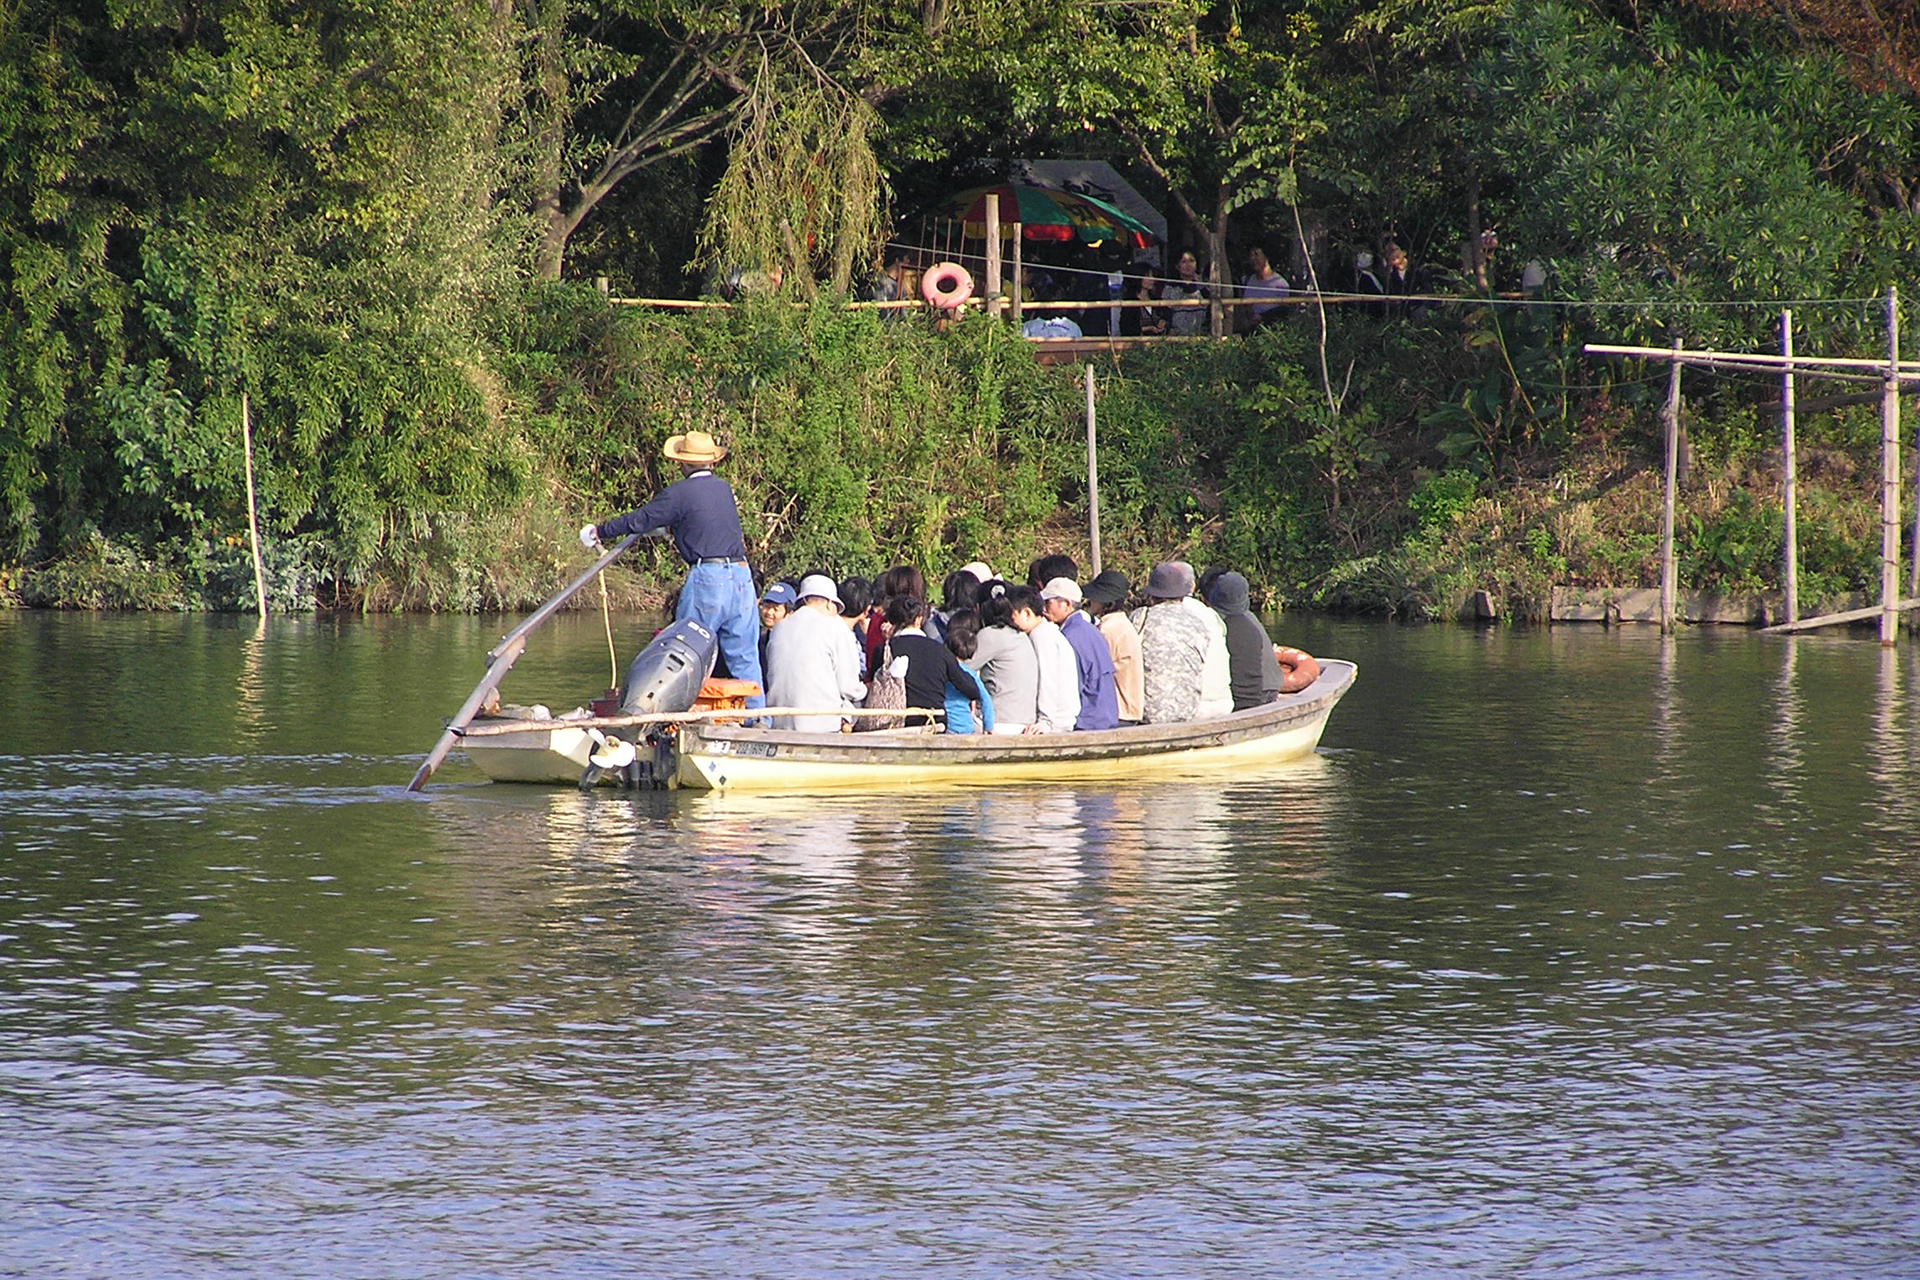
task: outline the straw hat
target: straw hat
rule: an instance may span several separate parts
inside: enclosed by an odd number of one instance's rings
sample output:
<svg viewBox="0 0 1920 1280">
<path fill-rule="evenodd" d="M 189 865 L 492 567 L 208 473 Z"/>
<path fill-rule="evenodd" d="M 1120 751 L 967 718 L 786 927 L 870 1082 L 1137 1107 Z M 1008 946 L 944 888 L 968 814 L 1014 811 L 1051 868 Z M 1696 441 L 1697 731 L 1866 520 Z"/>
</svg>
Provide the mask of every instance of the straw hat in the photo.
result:
<svg viewBox="0 0 1920 1280">
<path fill-rule="evenodd" d="M 691 431 L 685 434 L 670 436 L 664 445 L 663 452 L 668 459 L 679 462 L 697 464 L 711 464 L 719 462 L 726 456 L 727 450 L 716 442 L 710 434 L 702 431 Z"/>
</svg>

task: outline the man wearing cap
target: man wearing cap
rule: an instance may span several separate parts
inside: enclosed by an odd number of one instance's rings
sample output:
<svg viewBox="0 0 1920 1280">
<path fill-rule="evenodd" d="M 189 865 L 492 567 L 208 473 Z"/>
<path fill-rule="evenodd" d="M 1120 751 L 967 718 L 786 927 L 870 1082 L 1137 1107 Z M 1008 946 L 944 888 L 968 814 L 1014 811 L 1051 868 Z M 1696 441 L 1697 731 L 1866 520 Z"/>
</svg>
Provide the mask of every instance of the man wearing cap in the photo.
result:
<svg viewBox="0 0 1920 1280">
<path fill-rule="evenodd" d="M 1056 625 L 1075 655 L 1078 680 L 1079 712 L 1072 726 L 1077 731 L 1112 729 L 1118 726 L 1118 712 L 1113 659 L 1105 640 L 1079 607 L 1083 601 L 1083 592 L 1071 578 L 1057 577 L 1045 583 L 1041 591 L 1042 610 L 1046 619 Z"/>
<path fill-rule="evenodd" d="M 1178 562 L 1163 562 L 1152 569 L 1145 591 L 1149 605 L 1130 615 L 1141 640 L 1143 684 L 1143 723 L 1164 723 L 1194 719 L 1200 704 L 1202 675 L 1212 637 L 1208 626 L 1183 603 L 1192 593 L 1195 581 L 1190 567 Z"/>
<path fill-rule="evenodd" d="M 773 628 L 789 614 L 797 603 L 798 597 L 795 587 L 784 581 L 775 581 L 762 592 L 759 604 L 761 631 L 757 641 L 763 675 L 767 672 L 767 646 Z"/>
<path fill-rule="evenodd" d="M 773 628 L 767 644 L 768 693 L 773 706 L 822 711 L 857 706 L 867 692 L 860 679 L 860 655 L 853 635 L 840 616 L 842 605 L 834 580 L 820 573 L 804 577 L 798 587 L 798 605 Z M 810 716 L 775 716 L 772 727 L 818 733 L 838 733 L 844 720 L 837 714 Z"/>
<path fill-rule="evenodd" d="M 582 527 L 579 537 L 590 551 L 605 541 L 666 528 L 689 570 L 679 596 L 675 620 L 693 619 L 714 633 L 732 678 L 753 681 L 765 688 L 758 648 L 759 623 L 754 584 L 745 557 L 744 538 L 732 489 L 711 470 L 727 453 L 707 432 L 694 431 L 669 437 L 663 449 L 665 457 L 680 464 L 683 478 L 667 486 L 646 506 L 604 523 Z M 762 693 L 745 699 L 748 707 L 766 706 Z"/>
<path fill-rule="evenodd" d="M 1045 617 L 1038 593 L 1026 585 L 1007 588 L 1006 595 L 1013 627 L 1026 635 L 1036 655 L 1037 673 L 1036 719 L 1023 730 L 1029 734 L 1066 733 L 1073 729 L 1081 713 L 1078 666 L 1074 650 L 1061 634 L 1057 625 Z"/>
<path fill-rule="evenodd" d="M 1131 592 L 1130 584 L 1124 575 L 1109 569 L 1098 574 L 1084 589 L 1085 605 L 1108 649 L 1113 663 L 1118 722 L 1121 727 L 1136 725 L 1142 720 L 1143 686 L 1140 637 L 1132 622 L 1121 607 Z"/>
</svg>

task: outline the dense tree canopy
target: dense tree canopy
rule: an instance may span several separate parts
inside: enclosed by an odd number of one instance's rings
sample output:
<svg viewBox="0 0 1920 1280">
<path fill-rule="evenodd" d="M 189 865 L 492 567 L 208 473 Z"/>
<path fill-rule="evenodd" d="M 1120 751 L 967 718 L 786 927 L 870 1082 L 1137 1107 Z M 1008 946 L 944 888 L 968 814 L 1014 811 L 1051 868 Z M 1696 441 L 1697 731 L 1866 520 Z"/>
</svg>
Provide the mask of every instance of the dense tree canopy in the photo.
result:
<svg viewBox="0 0 1920 1280">
<path fill-rule="evenodd" d="M 39 563 L 107 543 L 219 548 L 244 521 L 237 421 L 245 395 L 259 432 L 261 503 L 289 574 L 354 582 L 482 511 L 573 483 L 542 423 L 560 371 L 552 348 L 521 350 L 525 312 L 554 278 L 601 275 L 678 291 L 731 269 L 781 273 L 790 294 L 851 290 L 874 268 L 892 220 L 1015 159 L 1082 155 L 1110 160 L 1175 215 L 1176 238 L 1201 248 L 1222 277 L 1246 243 L 1292 248 L 1336 289 L 1353 252 L 1395 235 L 1429 263 L 1435 283 L 1470 294 L 1514 288 L 1522 261 L 1546 263 L 1555 296 L 1646 304 L 1638 323 L 1653 333 L 1681 302 L 1863 296 L 1911 274 L 1920 256 L 1920 87 L 1911 19 L 1900 6 L 1803 0 L 784 0 L 430 0 L 395 6 L 349 0 L 19 0 L 0 15 L 0 559 Z M 1499 230 L 1500 260 L 1473 258 L 1483 228 Z"/>
</svg>

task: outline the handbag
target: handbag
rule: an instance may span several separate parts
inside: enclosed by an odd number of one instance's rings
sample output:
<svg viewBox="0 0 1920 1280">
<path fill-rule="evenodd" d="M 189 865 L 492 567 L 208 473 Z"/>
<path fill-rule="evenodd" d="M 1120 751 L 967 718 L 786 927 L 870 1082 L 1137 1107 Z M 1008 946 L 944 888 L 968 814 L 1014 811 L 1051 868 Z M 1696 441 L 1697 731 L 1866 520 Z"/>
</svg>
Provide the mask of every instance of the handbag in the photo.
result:
<svg viewBox="0 0 1920 1280">
<path fill-rule="evenodd" d="M 904 711 L 906 707 L 906 690 L 903 676 L 894 672 L 895 663 L 889 642 L 882 647 L 879 658 L 869 676 L 867 691 L 862 703 L 863 709 L 887 711 Z M 904 723 L 904 716 L 897 715 L 857 717 L 853 726 L 855 732 L 863 732 L 898 728 Z"/>
</svg>

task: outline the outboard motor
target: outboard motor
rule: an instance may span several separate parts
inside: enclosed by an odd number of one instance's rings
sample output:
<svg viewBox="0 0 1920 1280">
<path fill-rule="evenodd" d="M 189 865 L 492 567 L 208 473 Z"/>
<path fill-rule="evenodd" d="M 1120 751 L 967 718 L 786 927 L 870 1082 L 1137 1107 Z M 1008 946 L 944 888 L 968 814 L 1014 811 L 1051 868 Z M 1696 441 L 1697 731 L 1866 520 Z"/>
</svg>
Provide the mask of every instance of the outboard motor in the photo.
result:
<svg viewBox="0 0 1920 1280">
<path fill-rule="evenodd" d="M 681 713 L 694 707 L 702 685 L 714 666 L 718 650 L 717 636 L 691 619 L 676 622 L 666 628 L 630 663 L 620 707 L 621 714 Z"/>
</svg>

